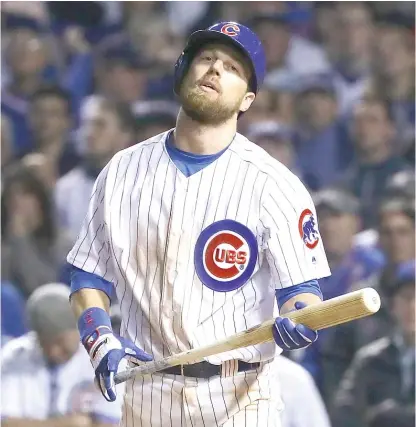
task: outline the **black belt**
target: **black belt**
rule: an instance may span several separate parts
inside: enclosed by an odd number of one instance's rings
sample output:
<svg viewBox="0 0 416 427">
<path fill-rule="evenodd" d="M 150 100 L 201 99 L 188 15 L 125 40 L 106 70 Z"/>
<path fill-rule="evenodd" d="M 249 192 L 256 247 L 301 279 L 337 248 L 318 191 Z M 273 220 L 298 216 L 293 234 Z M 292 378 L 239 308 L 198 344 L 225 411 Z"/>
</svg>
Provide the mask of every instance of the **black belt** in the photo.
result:
<svg viewBox="0 0 416 427">
<path fill-rule="evenodd" d="M 174 366 L 161 371 L 159 372 L 174 375 L 181 375 L 189 377 L 202 378 L 206 379 L 215 376 L 221 375 L 222 365 L 215 365 L 205 361 L 197 363 L 186 365 Z M 238 365 L 237 372 L 243 372 L 256 369 L 260 366 L 259 362 L 252 363 L 248 363 L 243 361 L 237 361 Z"/>
</svg>

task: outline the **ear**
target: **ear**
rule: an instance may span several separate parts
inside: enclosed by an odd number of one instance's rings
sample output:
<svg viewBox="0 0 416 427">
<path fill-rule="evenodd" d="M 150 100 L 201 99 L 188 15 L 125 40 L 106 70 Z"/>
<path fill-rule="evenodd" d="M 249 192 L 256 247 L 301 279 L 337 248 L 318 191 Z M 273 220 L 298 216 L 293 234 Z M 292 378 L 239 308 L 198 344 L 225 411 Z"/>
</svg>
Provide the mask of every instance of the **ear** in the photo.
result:
<svg viewBox="0 0 416 427">
<path fill-rule="evenodd" d="M 240 111 L 242 112 L 246 112 L 249 108 L 253 102 L 256 96 L 253 92 L 247 92 L 244 97 L 240 106 Z"/>
</svg>

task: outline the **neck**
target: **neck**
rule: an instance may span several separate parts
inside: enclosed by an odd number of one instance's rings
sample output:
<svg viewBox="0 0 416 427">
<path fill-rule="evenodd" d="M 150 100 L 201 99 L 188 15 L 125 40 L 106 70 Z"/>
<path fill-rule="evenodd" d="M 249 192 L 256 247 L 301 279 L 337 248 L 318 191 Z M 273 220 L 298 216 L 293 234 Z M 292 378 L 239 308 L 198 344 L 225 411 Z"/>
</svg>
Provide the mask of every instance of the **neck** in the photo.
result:
<svg viewBox="0 0 416 427">
<path fill-rule="evenodd" d="M 208 155 L 217 153 L 226 148 L 233 139 L 236 132 L 237 124 L 234 117 L 221 124 L 215 125 L 205 125 L 195 121 L 188 116 L 181 107 L 181 109 L 178 116 L 174 133 L 175 139 L 175 146 L 181 150 L 195 154 Z"/>
<path fill-rule="evenodd" d="M 387 160 L 391 155 L 391 150 L 388 144 L 384 144 L 377 149 L 373 149 L 367 150 L 361 152 L 359 157 L 361 163 L 366 164 L 379 164 Z"/>
</svg>

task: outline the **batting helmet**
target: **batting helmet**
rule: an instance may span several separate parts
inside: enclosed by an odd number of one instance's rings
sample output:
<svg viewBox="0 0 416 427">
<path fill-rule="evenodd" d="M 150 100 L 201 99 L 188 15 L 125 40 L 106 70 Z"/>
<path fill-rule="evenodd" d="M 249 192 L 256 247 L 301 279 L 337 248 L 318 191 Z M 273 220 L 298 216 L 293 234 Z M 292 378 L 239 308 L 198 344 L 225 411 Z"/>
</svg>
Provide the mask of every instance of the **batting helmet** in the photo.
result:
<svg viewBox="0 0 416 427">
<path fill-rule="evenodd" d="M 235 22 L 221 22 L 213 25 L 205 30 L 200 30 L 192 33 L 187 42 L 185 48 L 175 64 L 174 85 L 174 91 L 178 95 L 180 85 L 186 73 L 193 58 L 204 44 L 212 42 L 221 42 L 236 47 L 248 59 L 252 69 L 252 77 L 249 86 L 253 92 L 257 93 L 264 79 L 266 68 L 266 64 L 264 51 L 261 42 L 255 33 L 247 27 Z"/>
</svg>

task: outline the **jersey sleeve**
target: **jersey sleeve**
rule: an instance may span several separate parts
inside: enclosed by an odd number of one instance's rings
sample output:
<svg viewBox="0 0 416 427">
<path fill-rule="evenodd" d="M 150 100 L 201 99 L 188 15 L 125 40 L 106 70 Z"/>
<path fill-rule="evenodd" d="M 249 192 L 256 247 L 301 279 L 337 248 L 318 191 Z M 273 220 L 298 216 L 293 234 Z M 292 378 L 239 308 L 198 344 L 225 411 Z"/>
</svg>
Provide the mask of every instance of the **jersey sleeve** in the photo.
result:
<svg viewBox="0 0 416 427">
<path fill-rule="evenodd" d="M 263 232 L 263 247 L 276 289 L 285 288 L 316 279 L 329 276 L 330 272 L 322 240 L 320 235 L 315 206 L 309 193 L 300 181 L 278 183 L 273 179 L 269 179 L 265 189 L 265 195 L 262 202 L 262 209 L 260 221 Z"/>
<path fill-rule="evenodd" d="M 95 182 L 89 204 L 88 210 L 76 242 L 67 257 L 67 262 L 78 268 L 87 272 L 95 274 L 109 281 L 113 281 L 113 277 L 111 273 L 110 248 L 105 220 L 105 204 L 107 177 L 109 165 L 107 165 L 102 171 Z"/>
</svg>

